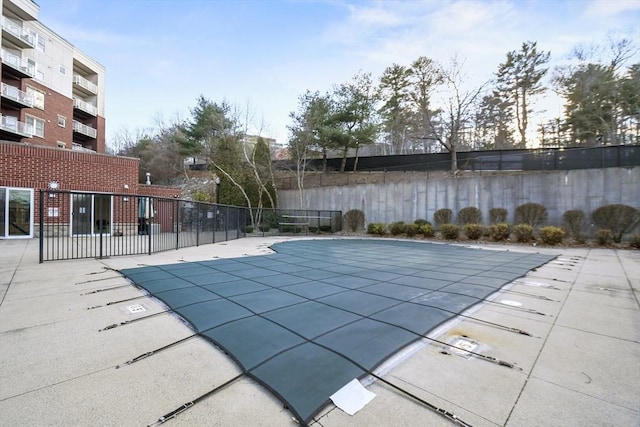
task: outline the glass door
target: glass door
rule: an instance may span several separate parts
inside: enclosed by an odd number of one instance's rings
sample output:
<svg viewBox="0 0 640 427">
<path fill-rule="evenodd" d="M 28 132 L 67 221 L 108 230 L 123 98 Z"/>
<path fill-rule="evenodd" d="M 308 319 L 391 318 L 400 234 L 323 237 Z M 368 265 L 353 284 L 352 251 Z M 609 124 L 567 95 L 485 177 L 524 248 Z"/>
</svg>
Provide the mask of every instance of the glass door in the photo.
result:
<svg viewBox="0 0 640 427">
<path fill-rule="evenodd" d="M 33 236 L 33 189 L 29 189 L 0 187 L 0 238 L 29 238 Z"/>
<path fill-rule="evenodd" d="M 110 195 L 106 194 L 72 194 L 72 235 L 110 234 L 111 226 L 111 211 L 112 199 Z"/>
<path fill-rule="evenodd" d="M 92 212 L 91 207 L 91 202 L 92 196 L 85 194 L 72 194 L 72 235 L 82 235 L 91 234 L 92 230 L 91 221 Z"/>
</svg>

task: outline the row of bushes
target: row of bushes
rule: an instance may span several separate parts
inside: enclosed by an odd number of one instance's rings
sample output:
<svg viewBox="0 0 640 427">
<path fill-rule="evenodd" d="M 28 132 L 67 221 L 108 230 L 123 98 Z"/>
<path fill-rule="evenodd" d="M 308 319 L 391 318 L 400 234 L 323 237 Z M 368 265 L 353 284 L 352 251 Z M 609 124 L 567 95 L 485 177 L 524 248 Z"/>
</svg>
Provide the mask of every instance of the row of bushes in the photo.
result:
<svg viewBox="0 0 640 427">
<path fill-rule="evenodd" d="M 432 238 L 436 236 L 436 230 L 440 233 L 441 237 L 448 240 L 456 240 L 463 234 L 468 240 L 478 240 L 484 237 L 497 242 L 507 241 L 512 235 L 517 242 L 524 243 L 540 240 L 543 244 L 554 245 L 561 243 L 567 235 L 566 230 L 560 227 L 552 226 L 541 227 L 536 234 L 535 228 L 528 224 L 519 224 L 512 226 L 507 223 L 492 224 L 486 227 L 480 224 L 466 224 L 462 226 L 450 223 L 442 224 L 436 229 L 429 222 L 422 220 L 417 220 L 416 222 L 407 224 L 400 222 L 391 223 L 388 227 L 382 223 L 370 223 L 367 228 L 367 234 L 383 236 L 389 234 L 394 236 L 405 235 L 409 237 L 422 236 L 426 238 Z M 608 229 L 600 229 L 596 235 L 596 242 L 601 245 L 608 245 L 615 241 L 613 232 Z M 630 241 L 631 247 L 640 248 L 640 233 L 636 233 Z"/>
<path fill-rule="evenodd" d="M 599 240 L 610 240 L 616 243 L 620 243 L 624 234 L 633 230 L 640 221 L 640 210 L 626 205 L 614 204 L 597 208 L 591 215 L 592 223 L 599 229 L 595 237 Z M 542 205 L 534 203 L 527 203 L 517 207 L 514 216 L 516 225 L 513 231 L 517 239 L 532 239 L 532 233 L 547 221 L 547 209 Z M 580 243 L 586 242 L 587 217 L 582 210 L 568 210 L 563 215 L 563 226 L 561 230 L 569 237 Z M 460 210 L 457 216 L 457 225 L 468 228 L 471 235 L 478 234 L 477 228 L 482 225 L 482 213 L 477 207 L 468 207 Z M 350 210 L 344 216 L 345 224 L 349 230 L 354 231 L 364 226 L 364 213 L 359 210 Z M 435 228 L 440 229 L 443 225 L 448 230 L 454 225 L 453 216 L 453 211 L 449 209 L 440 209 L 434 213 Z M 492 208 L 490 212 L 490 227 L 507 224 L 508 210 L 501 208 Z M 425 220 L 416 220 L 415 227 L 409 227 L 408 231 L 401 232 L 411 235 L 420 234 L 426 235 L 430 231 L 419 229 L 423 224 L 432 224 Z M 369 224 L 374 230 L 373 234 L 379 234 L 380 224 Z M 390 233 L 395 235 L 393 223 L 389 228 Z M 394 227 L 399 228 L 403 223 L 397 223 Z"/>
<path fill-rule="evenodd" d="M 504 223 L 493 224 L 487 227 L 480 224 L 465 224 L 461 226 L 456 224 L 447 223 L 439 225 L 436 229 L 445 240 L 457 240 L 462 232 L 469 240 L 478 240 L 485 236 L 495 241 L 503 241 L 508 239 L 513 232 L 517 242 L 529 242 L 535 240 L 534 228 L 527 224 L 518 224 L 512 228 L 510 224 Z M 428 238 L 435 237 L 436 231 L 430 222 L 418 220 L 413 223 L 395 222 L 387 226 L 381 223 L 370 223 L 367 228 L 367 233 L 374 235 L 386 235 L 388 231 L 392 236 L 404 235 L 411 237 L 419 235 Z M 562 242 L 565 236 L 565 232 L 562 228 L 551 226 L 541 227 L 537 234 L 543 243 L 553 245 Z"/>
</svg>

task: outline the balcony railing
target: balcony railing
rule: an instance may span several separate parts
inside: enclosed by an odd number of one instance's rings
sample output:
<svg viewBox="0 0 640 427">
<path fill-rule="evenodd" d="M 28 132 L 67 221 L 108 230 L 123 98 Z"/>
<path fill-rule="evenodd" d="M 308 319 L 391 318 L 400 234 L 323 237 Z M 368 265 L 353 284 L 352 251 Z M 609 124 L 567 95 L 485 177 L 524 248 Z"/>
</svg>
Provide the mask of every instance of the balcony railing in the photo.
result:
<svg viewBox="0 0 640 427">
<path fill-rule="evenodd" d="M 98 112 L 98 111 L 97 107 L 89 103 L 78 98 L 74 97 L 73 99 L 74 107 L 75 108 L 83 111 L 93 116 L 97 116 Z"/>
<path fill-rule="evenodd" d="M 4 131 L 19 135 L 25 137 L 31 137 L 33 134 L 33 130 L 31 125 L 18 121 L 16 117 L 8 116 L 1 116 L 1 129 Z"/>
<path fill-rule="evenodd" d="M 3 65 L 7 65 L 33 78 L 35 75 L 35 65 L 31 64 L 24 60 L 19 56 L 5 50 L 2 50 L 1 53 Z"/>
<path fill-rule="evenodd" d="M 87 152 L 92 153 L 96 153 L 96 151 L 85 147 L 78 143 L 72 143 L 72 151 Z"/>
<path fill-rule="evenodd" d="M 97 134 L 97 130 L 96 129 L 92 127 L 75 120 L 73 120 L 73 131 L 84 135 L 92 138 L 96 138 Z"/>
<path fill-rule="evenodd" d="M 3 83 L 1 85 L 1 91 L 2 97 L 8 98 L 23 105 L 27 107 L 33 107 L 34 99 L 32 95 L 19 89 L 16 87 Z"/>
<path fill-rule="evenodd" d="M 18 44 L 22 44 L 21 48 L 22 47 L 29 48 L 35 48 L 35 35 L 30 31 L 23 29 L 21 25 L 9 19 L 3 17 L 2 22 L 2 29 L 13 36 L 15 38 L 14 42 L 18 41 Z"/>
<path fill-rule="evenodd" d="M 73 83 L 78 86 L 93 94 L 97 94 L 98 92 L 98 86 L 92 82 L 79 75 L 75 74 L 73 77 Z"/>
</svg>

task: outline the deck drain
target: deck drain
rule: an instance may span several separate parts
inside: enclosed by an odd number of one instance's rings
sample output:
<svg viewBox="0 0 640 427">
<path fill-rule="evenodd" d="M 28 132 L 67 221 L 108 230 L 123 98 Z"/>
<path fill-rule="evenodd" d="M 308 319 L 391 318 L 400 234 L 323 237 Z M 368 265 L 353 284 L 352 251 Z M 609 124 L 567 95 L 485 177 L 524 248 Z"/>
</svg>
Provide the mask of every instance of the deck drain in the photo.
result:
<svg viewBox="0 0 640 427">
<path fill-rule="evenodd" d="M 469 353 L 472 352 L 478 347 L 478 343 L 467 339 L 460 338 L 456 338 L 450 344 L 449 349 L 451 353 L 461 357 L 468 358 L 473 354 Z"/>
<path fill-rule="evenodd" d="M 508 300 L 501 300 L 500 303 L 510 306 L 519 307 L 523 305 L 522 303 L 516 301 Z"/>
<path fill-rule="evenodd" d="M 135 304 L 135 305 L 128 306 L 126 307 L 129 312 L 133 314 L 133 313 L 137 313 L 146 311 L 146 308 L 139 304 Z"/>
</svg>

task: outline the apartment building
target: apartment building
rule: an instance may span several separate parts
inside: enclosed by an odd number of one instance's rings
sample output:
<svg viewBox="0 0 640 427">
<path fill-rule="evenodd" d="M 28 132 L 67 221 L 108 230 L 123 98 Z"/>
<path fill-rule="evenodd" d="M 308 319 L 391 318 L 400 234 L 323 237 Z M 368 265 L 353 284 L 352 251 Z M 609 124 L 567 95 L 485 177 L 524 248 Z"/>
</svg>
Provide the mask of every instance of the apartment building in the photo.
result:
<svg viewBox="0 0 640 427">
<path fill-rule="evenodd" d="M 0 139 L 45 146 L 100 153 L 105 152 L 104 83 L 105 70 L 102 65 L 83 53 L 38 20 L 39 6 L 31 0 L 2 0 L 2 97 Z"/>
<path fill-rule="evenodd" d="M 39 21 L 39 6 L 31 0 L 0 0 L 2 11 L 1 62 L 0 190 L 0 238 L 29 238 L 35 236 L 37 228 L 33 226 L 49 219 L 39 217 L 38 190 L 60 190 L 79 193 L 70 198 L 70 211 L 60 215 L 70 219 L 69 230 L 78 230 L 89 235 L 95 233 L 96 218 L 109 218 L 113 215 L 112 194 L 119 193 L 176 197 L 179 192 L 174 188 L 138 185 L 139 160 L 113 156 L 105 154 L 105 128 L 104 95 L 105 68 Z M 81 222 L 90 226 L 77 227 Z"/>
</svg>

